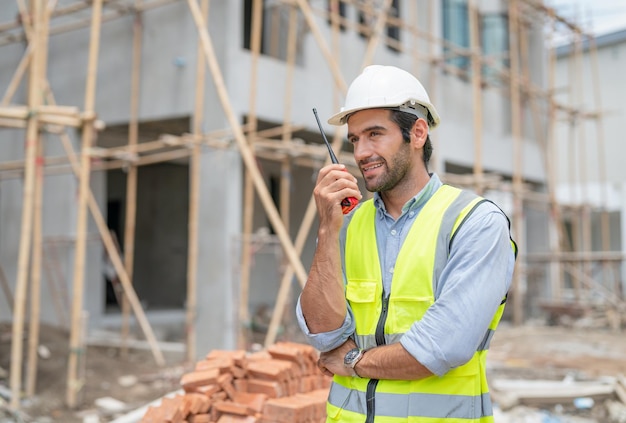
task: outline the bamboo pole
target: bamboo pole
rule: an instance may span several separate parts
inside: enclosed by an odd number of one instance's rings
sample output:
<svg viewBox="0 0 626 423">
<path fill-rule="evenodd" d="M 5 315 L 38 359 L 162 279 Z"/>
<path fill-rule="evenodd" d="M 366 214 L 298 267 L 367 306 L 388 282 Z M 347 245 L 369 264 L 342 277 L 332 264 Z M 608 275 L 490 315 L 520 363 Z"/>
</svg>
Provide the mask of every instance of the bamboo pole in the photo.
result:
<svg viewBox="0 0 626 423">
<path fill-rule="evenodd" d="M 513 219 L 513 224 L 515 236 L 519 245 L 524 245 L 524 224 L 523 200 L 521 194 L 523 182 L 522 175 L 523 166 L 521 116 L 521 105 L 519 83 L 518 59 L 519 55 L 518 0 L 512 0 L 508 2 L 509 10 L 509 41 L 510 75 L 511 122 L 513 142 L 513 200 L 514 204 Z M 525 283 L 525 267 L 522 261 L 523 257 L 518 256 L 511 289 L 513 294 L 513 323 L 518 326 L 523 323 L 523 305 L 526 288 Z"/>
<path fill-rule="evenodd" d="M 130 116 L 128 130 L 128 144 L 130 150 L 138 144 L 139 121 L 138 123 L 140 91 L 141 57 L 143 29 L 141 12 L 136 12 L 134 17 L 133 24 L 132 60 L 131 77 Z M 133 163 L 129 161 L 127 170 L 126 187 L 124 243 L 123 255 L 125 268 L 131 282 L 133 281 L 136 219 L 138 167 Z M 130 305 L 127 297 L 123 295 L 121 306 L 122 318 L 121 331 L 122 345 L 120 353 L 125 358 L 128 353 L 127 343 L 130 331 Z M 135 8 L 141 7 L 142 0 L 135 0 Z"/>
<path fill-rule="evenodd" d="M 203 46 L 204 54 L 213 78 L 221 104 L 233 131 L 240 153 L 248 171 L 252 174 L 256 189 L 270 221 L 283 247 L 291 265 L 295 267 L 297 276 L 301 283 L 306 283 L 307 274 L 298 256 L 278 213 L 256 164 L 253 152 L 247 144 L 243 133 L 230 103 L 223 79 L 208 32 L 204 30 L 205 24 L 196 0 L 187 0 Z"/>
<path fill-rule="evenodd" d="M 199 205 L 200 193 L 201 147 L 200 143 L 193 143 L 189 172 L 190 177 L 189 196 L 188 255 L 187 270 L 186 341 L 187 360 L 192 363 L 196 357 L 197 340 L 196 331 L 197 305 L 197 290 L 198 244 L 199 235 L 198 231 Z M 198 42 L 196 57 L 196 74 L 194 115 L 193 126 L 193 135 L 198 138 L 202 136 L 202 124 L 204 120 L 204 109 L 206 69 L 202 49 Z M 202 0 L 201 7 L 202 16 L 208 22 L 209 0 Z"/>
<path fill-rule="evenodd" d="M 93 120 L 85 123 L 82 133 L 81 164 L 79 179 L 79 196 L 77 206 L 76 246 L 73 276 L 73 297 L 70 340 L 70 348 L 67 379 L 66 400 L 68 406 L 74 409 L 77 405 L 77 396 L 81 386 L 81 382 L 78 378 L 78 369 L 79 355 L 86 353 L 80 349 L 81 317 L 83 308 L 84 282 L 87 226 L 87 212 L 90 189 L 90 182 L 91 162 L 88 150 L 92 145 L 94 135 Z M 102 0 L 95 0 L 93 4 L 85 95 L 85 113 L 94 114 L 98 54 L 100 41 L 100 34 L 102 7 Z"/>
<path fill-rule="evenodd" d="M 482 140 L 482 119 L 483 121 L 482 92 L 481 86 L 482 82 L 482 64 L 480 59 L 481 49 L 479 37 L 478 18 L 478 9 L 475 0 L 469 0 L 467 5 L 469 16 L 470 46 L 471 54 L 471 61 L 472 101 L 472 105 L 474 121 L 473 127 L 474 149 L 473 172 L 475 179 L 475 184 L 474 189 L 479 195 L 483 195 L 483 176 L 484 172 L 483 167 L 483 158 L 482 151 L 483 147 Z"/>
<path fill-rule="evenodd" d="M 33 235 L 31 279 L 31 294 L 27 366 L 26 381 L 26 393 L 29 397 L 35 394 L 38 363 L 38 350 L 40 327 L 41 281 L 43 248 L 42 239 L 43 188 L 44 190 L 43 160 L 45 149 L 41 135 L 37 139 L 34 196 L 33 225 Z M 39 45 L 41 55 L 38 69 L 41 82 L 46 80 L 48 56 L 48 29 L 51 9 L 45 7 L 40 18 Z M 43 110 L 46 106 L 42 104 L 38 109 Z"/>
<path fill-rule="evenodd" d="M 251 257 L 252 253 L 250 236 L 253 228 L 254 206 L 254 181 L 251 172 L 246 169 L 244 186 L 243 241 L 241 255 L 241 261 L 238 315 L 239 322 L 238 337 L 238 345 L 239 349 L 245 349 L 250 325 L 249 298 L 249 291 L 251 268 Z M 247 143 L 252 149 L 255 141 L 257 126 L 256 106 L 258 62 L 261 48 L 263 25 L 263 2 L 259 0 L 252 0 L 252 21 L 250 46 L 251 50 L 250 90 L 248 120 L 250 128 Z"/>
<path fill-rule="evenodd" d="M 20 403 L 22 376 L 22 360 L 24 316 L 25 311 L 30 257 L 33 228 L 33 219 L 36 170 L 36 158 L 39 133 L 37 116 L 35 112 L 29 117 L 25 145 L 25 164 L 21 229 L 20 234 L 20 244 L 18 256 L 17 277 L 15 288 L 15 298 L 12 331 L 10 384 L 12 393 L 10 405 L 14 409 L 20 409 Z M 31 5 L 34 22 L 30 43 L 33 47 L 33 55 L 31 59 L 29 77 L 28 104 L 31 109 L 36 110 L 41 102 L 40 88 L 41 80 L 40 67 L 41 52 L 44 47 L 40 45 L 41 40 L 39 36 L 41 29 L 41 23 L 43 4 L 43 0 L 33 0 Z"/>
<path fill-rule="evenodd" d="M 33 199 L 33 228 L 31 276 L 30 317 L 29 322 L 27 366 L 26 375 L 26 395 L 30 397 L 35 394 L 38 359 L 37 351 L 39 342 L 40 322 L 41 286 L 42 258 L 42 218 L 43 196 L 43 184 L 44 180 L 43 169 L 43 147 L 40 135 L 38 142 Z"/>
</svg>

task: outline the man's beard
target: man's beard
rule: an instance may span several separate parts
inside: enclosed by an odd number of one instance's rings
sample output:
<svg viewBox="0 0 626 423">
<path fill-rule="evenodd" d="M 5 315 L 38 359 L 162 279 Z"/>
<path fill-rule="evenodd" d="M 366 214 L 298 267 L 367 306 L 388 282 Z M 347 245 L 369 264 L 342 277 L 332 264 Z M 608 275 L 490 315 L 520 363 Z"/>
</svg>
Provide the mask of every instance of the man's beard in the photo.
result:
<svg viewBox="0 0 626 423">
<path fill-rule="evenodd" d="M 407 174 L 410 168 L 410 158 L 408 152 L 409 145 L 404 142 L 402 147 L 391 159 L 391 166 L 387 160 L 383 159 L 383 165 L 387 171 L 373 180 L 369 180 L 364 177 L 366 189 L 371 192 L 384 192 L 393 189 Z M 368 160 L 373 162 L 378 160 Z"/>
</svg>

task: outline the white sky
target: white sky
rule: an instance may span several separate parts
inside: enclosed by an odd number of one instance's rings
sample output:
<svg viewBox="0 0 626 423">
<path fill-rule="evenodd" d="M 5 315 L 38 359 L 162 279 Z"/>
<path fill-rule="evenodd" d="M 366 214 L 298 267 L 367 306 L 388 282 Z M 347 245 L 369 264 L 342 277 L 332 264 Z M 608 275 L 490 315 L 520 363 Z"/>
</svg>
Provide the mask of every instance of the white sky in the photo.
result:
<svg viewBox="0 0 626 423">
<path fill-rule="evenodd" d="M 562 15 L 579 24 L 584 29 L 595 34 L 596 36 L 624 29 L 626 29 L 626 0 L 546 0 L 546 5 L 553 7 Z"/>
</svg>

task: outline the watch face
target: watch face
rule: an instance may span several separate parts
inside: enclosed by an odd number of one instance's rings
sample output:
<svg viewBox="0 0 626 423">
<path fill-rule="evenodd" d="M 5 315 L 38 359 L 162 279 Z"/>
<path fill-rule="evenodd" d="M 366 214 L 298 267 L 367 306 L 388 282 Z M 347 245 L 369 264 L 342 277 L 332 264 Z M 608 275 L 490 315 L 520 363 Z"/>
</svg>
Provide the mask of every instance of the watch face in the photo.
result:
<svg viewBox="0 0 626 423">
<path fill-rule="evenodd" d="M 344 359 L 345 364 L 349 364 L 359 356 L 361 352 L 358 348 L 356 348 L 347 352 Z"/>
</svg>

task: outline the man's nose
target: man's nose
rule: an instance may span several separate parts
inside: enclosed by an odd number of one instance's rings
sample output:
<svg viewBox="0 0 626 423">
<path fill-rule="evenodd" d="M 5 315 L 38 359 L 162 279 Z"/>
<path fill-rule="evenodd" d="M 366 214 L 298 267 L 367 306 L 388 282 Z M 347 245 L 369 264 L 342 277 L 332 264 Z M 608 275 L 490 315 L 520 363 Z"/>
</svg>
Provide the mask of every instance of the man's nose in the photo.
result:
<svg viewBox="0 0 626 423">
<path fill-rule="evenodd" d="M 356 162 L 359 163 L 360 160 L 367 158 L 372 155 L 371 146 L 367 143 L 365 139 L 361 139 L 353 144 L 354 148 L 354 157 Z"/>
</svg>

